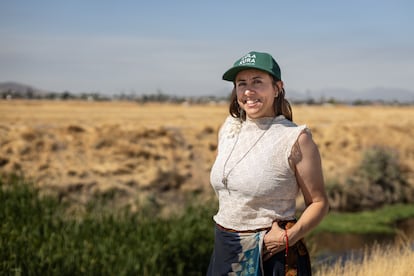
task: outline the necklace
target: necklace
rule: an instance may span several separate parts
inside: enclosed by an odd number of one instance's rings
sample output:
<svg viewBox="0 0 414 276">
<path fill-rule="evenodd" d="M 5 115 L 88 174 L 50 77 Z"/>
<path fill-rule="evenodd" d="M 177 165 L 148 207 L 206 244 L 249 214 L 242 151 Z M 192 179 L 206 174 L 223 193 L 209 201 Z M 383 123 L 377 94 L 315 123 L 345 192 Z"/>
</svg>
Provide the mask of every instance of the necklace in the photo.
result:
<svg viewBox="0 0 414 276">
<path fill-rule="evenodd" d="M 235 143 L 234 143 L 229 155 L 225 161 L 223 168 L 223 173 L 222 182 L 227 190 L 228 178 L 230 174 L 235 168 L 247 155 L 257 144 L 269 129 L 274 120 L 274 118 L 269 124 L 267 128 L 263 131 L 256 141 L 253 144 L 244 154 L 226 174 L 226 167 L 229 160 L 238 142 L 240 134 L 240 131 L 237 135 L 237 137 Z"/>
</svg>

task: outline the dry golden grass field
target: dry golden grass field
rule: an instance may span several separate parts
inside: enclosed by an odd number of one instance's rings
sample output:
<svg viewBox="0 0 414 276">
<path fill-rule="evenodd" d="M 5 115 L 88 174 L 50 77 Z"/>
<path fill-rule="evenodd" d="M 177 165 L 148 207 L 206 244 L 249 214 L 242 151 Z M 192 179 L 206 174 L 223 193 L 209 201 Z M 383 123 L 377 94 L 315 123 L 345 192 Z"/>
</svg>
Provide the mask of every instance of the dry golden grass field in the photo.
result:
<svg viewBox="0 0 414 276">
<path fill-rule="evenodd" d="M 96 194 L 102 193 L 121 198 L 122 202 L 131 203 L 137 199 L 144 200 L 152 195 L 157 195 L 155 199 L 161 205 L 173 200 L 179 202 L 183 191 L 212 195 L 209 185 L 209 170 L 215 157 L 217 131 L 227 114 L 227 105 L 199 105 L 141 104 L 130 102 L 45 101 L 2 100 L 0 104 L 0 174 L 20 173 L 63 198 L 67 198 L 83 204 Z M 401 162 L 408 174 L 409 182 L 414 183 L 414 107 L 368 106 L 361 107 L 341 106 L 293 106 L 294 121 L 298 124 L 307 124 L 311 130 L 322 156 L 325 179 L 343 179 L 353 171 L 365 149 L 377 145 L 386 146 L 398 151 Z"/>
</svg>

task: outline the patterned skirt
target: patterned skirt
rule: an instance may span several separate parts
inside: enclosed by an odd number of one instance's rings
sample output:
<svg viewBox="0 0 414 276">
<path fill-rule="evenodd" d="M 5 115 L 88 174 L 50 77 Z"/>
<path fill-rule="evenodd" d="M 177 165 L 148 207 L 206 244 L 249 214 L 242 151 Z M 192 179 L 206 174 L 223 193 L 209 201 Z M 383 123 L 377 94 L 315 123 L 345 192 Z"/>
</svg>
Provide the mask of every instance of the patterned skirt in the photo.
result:
<svg viewBox="0 0 414 276">
<path fill-rule="evenodd" d="M 311 275 L 311 269 L 309 255 L 304 243 L 301 241 L 290 247 L 288 256 L 285 256 L 285 252 L 280 252 L 276 254 L 268 260 L 263 263 L 262 256 L 262 252 L 263 238 L 267 231 L 265 230 L 252 233 L 244 233 L 232 232 L 223 230 L 216 226 L 215 229 L 215 238 L 214 249 L 208 269 L 207 276 L 238 275 L 242 276 L 246 275 L 257 276 L 278 276 L 293 275 L 306 276 Z"/>
</svg>

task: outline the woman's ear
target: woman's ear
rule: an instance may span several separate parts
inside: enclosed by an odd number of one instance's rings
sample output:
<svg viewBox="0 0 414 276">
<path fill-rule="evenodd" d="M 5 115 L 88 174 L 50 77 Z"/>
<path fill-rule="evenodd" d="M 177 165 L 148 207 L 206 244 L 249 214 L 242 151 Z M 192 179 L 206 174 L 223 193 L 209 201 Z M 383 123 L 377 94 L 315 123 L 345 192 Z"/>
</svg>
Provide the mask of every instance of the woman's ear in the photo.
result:
<svg viewBox="0 0 414 276">
<path fill-rule="evenodd" d="M 275 91 L 276 89 L 275 94 L 275 98 L 278 98 L 279 94 L 283 91 L 283 85 L 284 87 L 283 81 L 279 80 L 275 82 L 274 81 Z"/>
<path fill-rule="evenodd" d="M 276 82 L 276 85 L 278 89 L 278 91 L 279 91 L 283 90 L 284 86 L 284 85 L 283 81 L 279 80 Z"/>
</svg>

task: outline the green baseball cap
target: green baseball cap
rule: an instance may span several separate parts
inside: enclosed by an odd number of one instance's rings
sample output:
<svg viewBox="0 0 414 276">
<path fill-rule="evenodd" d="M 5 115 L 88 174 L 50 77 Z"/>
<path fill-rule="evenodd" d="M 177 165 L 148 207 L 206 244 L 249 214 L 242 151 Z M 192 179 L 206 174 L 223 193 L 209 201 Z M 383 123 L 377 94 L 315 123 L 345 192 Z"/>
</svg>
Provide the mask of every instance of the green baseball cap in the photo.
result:
<svg viewBox="0 0 414 276">
<path fill-rule="evenodd" d="M 234 63 L 232 68 L 228 69 L 223 75 L 223 80 L 231 81 L 233 82 L 240 71 L 248 69 L 256 69 L 268 72 L 269 73 L 279 80 L 281 80 L 281 74 L 280 67 L 270 54 L 266 53 L 252 51 L 239 59 Z"/>
</svg>

